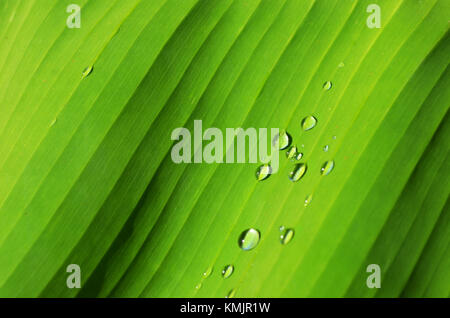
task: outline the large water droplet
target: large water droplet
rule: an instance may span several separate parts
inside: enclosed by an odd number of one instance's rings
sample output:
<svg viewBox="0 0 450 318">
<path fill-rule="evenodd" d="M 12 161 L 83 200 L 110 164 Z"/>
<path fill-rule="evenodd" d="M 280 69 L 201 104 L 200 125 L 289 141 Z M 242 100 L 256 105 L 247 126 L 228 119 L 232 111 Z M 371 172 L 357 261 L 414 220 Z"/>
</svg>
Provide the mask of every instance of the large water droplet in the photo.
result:
<svg viewBox="0 0 450 318">
<path fill-rule="evenodd" d="M 286 153 L 286 155 L 287 159 L 292 160 L 297 156 L 297 148 L 296 146 L 292 146 Z"/>
<path fill-rule="evenodd" d="M 91 74 L 94 68 L 93 66 L 90 66 L 86 67 L 83 71 L 82 75 L 82 79 L 85 78 Z"/>
<path fill-rule="evenodd" d="M 292 239 L 294 236 L 295 231 L 292 229 L 286 229 L 283 234 L 281 234 L 280 238 L 280 242 L 284 245 L 288 244 Z"/>
<path fill-rule="evenodd" d="M 301 160 L 303 156 L 303 153 L 299 152 L 298 154 L 297 152 L 296 160 Z"/>
<path fill-rule="evenodd" d="M 315 127 L 317 123 L 317 119 L 313 116 L 308 116 L 303 119 L 301 124 L 302 128 L 302 129 L 306 131 L 311 129 Z"/>
<path fill-rule="evenodd" d="M 260 181 L 267 179 L 270 175 L 272 171 L 271 166 L 268 164 L 264 164 L 260 166 L 259 166 L 257 170 L 256 171 L 256 178 L 259 182 Z"/>
<path fill-rule="evenodd" d="M 238 241 L 239 246 L 242 250 L 247 251 L 251 250 L 257 246 L 259 242 L 260 238 L 260 234 L 258 230 L 252 228 L 244 231 L 241 234 Z"/>
<path fill-rule="evenodd" d="M 302 178 L 305 173 L 307 169 L 307 168 L 306 164 L 302 163 L 295 165 L 294 169 L 289 173 L 289 179 L 294 182 L 296 182 Z"/>
<path fill-rule="evenodd" d="M 305 207 L 309 205 L 313 198 L 312 194 L 310 194 L 305 198 L 304 205 Z"/>
<path fill-rule="evenodd" d="M 233 298 L 235 295 L 236 291 L 235 289 L 231 289 L 227 295 L 226 298 Z"/>
<path fill-rule="evenodd" d="M 323 175 L 327 175 L 333 170 L 334 166 L 334 162 L 335 161 L 331 160 L 324 163 L 321 169 L 321 174 Z"/>
<path fill-rule="evenodd" d="M 203 276 L 205 278 L 209 277 L 211 274 L 213 270 L 213 267 L 211 266 L 209 267 L 204 271 Z"/>
<path fill-rule="evenodd" d="M 275 136 L 272 142 L 272 143 L 276 149 L 282 150 L 286 149 L 290 144 L 291 142 L 291 138 L 289 134 L 284 130 L 283 129 L 280 133 Z"/>
<path fill-rule="evenodd" d="M 234 270 L 234 266 L 230 264 L 230 265 L 225 266 L 223 270 L 222 271 L 222 275 L 224 279 L 225 277 L 225 279 L 229 277 L 233 274 Z"/>
<path fill-rule="evenodd" d="M 326 81 L 323 85 L 323 89 L 328 90 L 330 90 L 332 87 L 332 82 L 330 81 Z"/>
</svg>

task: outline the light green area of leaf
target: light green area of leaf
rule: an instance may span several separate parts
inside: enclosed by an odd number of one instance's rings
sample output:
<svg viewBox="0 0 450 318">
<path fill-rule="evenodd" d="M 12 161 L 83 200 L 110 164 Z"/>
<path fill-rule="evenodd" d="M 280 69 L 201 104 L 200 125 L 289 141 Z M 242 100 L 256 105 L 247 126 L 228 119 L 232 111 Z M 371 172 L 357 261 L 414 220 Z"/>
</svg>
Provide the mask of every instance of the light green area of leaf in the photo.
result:
<svg viewBox="0 0 450 318">
<path fill-rule="evenodd" d="M 224 297 L 233 289 L 236 297 L 446 297 L 450 296 L 450 135 L 449 2 L 445 0 L 348 0 L 80 0 L 82 28 L 69 30 L 66 25 L 68 0 L 5 0 L 0 3 L 0 297 Z M 254 175 L 259 164 L 176 164 L 171 160 L 172 130 L 184 126 L 193 133 L 194 121 L 200 118 L 205 128 L 278 128 L 287 130 L 308 168 L 299 182 L 291 182 L 288 177 L 295 164 L 280 150 L 280 171 L 259 182 Z M 244 252 L 237 243 L 242 231 L 255 227 L 262 235 L 256 248 Z M 82 271 L 82 289 L 69 289 L 66 285 L 68 264 L 79 264 Z M 381 29 L 368 29 L 366 7 L 374 2 L 381 7 Z M 381 265 L 381 289 L 371 289 L 366 286 L 368 264 Z M 280 244 L 280 225 L 296 231 L 289 244 Z M 300 127 L 305 116 L 317 117 L 316 126 L 306 131 Z M 324 163 L 333 159 L 334 167 L 328 175 L 320 174 Z M 228 264 L 234 265 L 233 274 L 225 280 L 220 272 Z M 329 80 L 332 84 L 328 91 L 322 87 Z M 89 67 L 94 67 L 87 77 L 82 74 Z M 305 206 L 304 201 L 311 194 L 313 199 Z"/>
</svg>

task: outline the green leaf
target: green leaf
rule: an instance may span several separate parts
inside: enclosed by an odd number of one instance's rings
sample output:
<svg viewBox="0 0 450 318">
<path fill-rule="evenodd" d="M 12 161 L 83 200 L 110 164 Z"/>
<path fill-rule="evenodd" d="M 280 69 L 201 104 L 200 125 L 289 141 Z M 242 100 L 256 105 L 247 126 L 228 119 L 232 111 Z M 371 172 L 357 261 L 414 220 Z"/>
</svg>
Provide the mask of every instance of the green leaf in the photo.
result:
<svg viewBox="0 0 450 318">
<path fill-rule="evenodd" d="M 77 0 L 81 10 L 81 29 L 66 26 L 68 0 L 0 1 L 0 297 L 225 297 L 233 290 L 236 297 L 446 297 L 450 296 L 450 208 L 450 135 L 449 2 L 445 0 L 411 1 L 377 0 L 381 13 L 381 28 L 369 28 L 367 7 L 374 1 L 302 0 Z M 173 130 L 184 126 L 194 135 L 194 120 L 202 120 L 203 130 L 214 126 L 225 134 L 226 128 L 285 128 L 302 157 L 298 162 L 279 151 L 280 170 L 259 182 L 254 175 L 261 163 L 211 164 L 175 164 L 171 156 Z M 242 232 L 253 227 L 261 234 L 256 247 L 244 252 L 237 243 Z M 67 288 L 67 265 L 80 265 L 82 289 Z M 367 288 L 368 264 L 378 264 L 381 269 L 381 288 Z M 297 163 L 305 163 L 306 173 L 295 183 L 287 177 Z M 293 230 L 290 242 L 281 245 L 280 226 Z M 302 119 L 313 115 L 318 121 L 310 130 L 302 130 Z M 231 276 L 224 278 L 221 272 L 228 265 L 235 266 Z M 320 171 L 329 160 L 335 163 L 328 175 Z M 192 155 L 201 148 L 193 142 Z"/>
</svg>

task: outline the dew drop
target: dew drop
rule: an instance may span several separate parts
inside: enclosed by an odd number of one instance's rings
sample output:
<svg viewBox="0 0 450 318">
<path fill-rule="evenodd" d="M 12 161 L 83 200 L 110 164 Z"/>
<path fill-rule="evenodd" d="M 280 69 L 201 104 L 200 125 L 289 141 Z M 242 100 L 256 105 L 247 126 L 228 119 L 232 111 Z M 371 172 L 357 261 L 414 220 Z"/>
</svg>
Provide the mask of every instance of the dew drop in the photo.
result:
<svg viewBox="0 0 450 318">
<path fill-rule="evenodd" d="M 289 173 L 289 179 L 294 182 L 296 182 L 300 180 L 306 172 L 307 168 L 306 164 L 302 163 L 295 165 L 294 169 Z"/>
<path fill-rule="evenodd" d="M 332 137 L 334 141 L 335 139 L 336 141 L 337 136 L 335 135 Z"/>
<path fill-rule="evenodd" d="M 294 236 L 295 231 L 292 229 L 286 229 L 280 236 L 280 242 L 284 245 L 288 244 L 292 239 Z"/>
<path fill-rule="evenodd" d="M 329 146 L 327 145 L 326 145 L 323 147 L 323 151 L 326 152 L 329 150 Z"/>
<path fill-rule="evenodd" d="M 257 170 L 256 171 L 256 178 L 259 182 L 260 181 L 267 179 L 270 175 L 272 171 L 271 166 L 268 164 L 264 164 L 260 166 L 259 166 Z"/>
<path fill-rule="evenodd" d="M 303 153 L 299 152 L 298 154 L 297 152 L 296 160 L 301 160 L 303 156 Z"/>
<path fill-rule="evenodd" d="M 286 149 L 290 144 L 292 139 L 290 135 L 284 130 L 283 129 L 280 133 L 275 136 L 272 142 L 273 146 L 275 146 L 277 149 L 282 150 Z"/>
<path fill-rule="evenodd" d="M 226 298 L 233 298 L 235 295 L 236 291 L 235 289 L 231 289 L 227 295 Z"/>
<path fill-rule="evenodd" d="M 321 174 L 323 175 L 327 175 L 333 170 L 334 166 L 334 162 L 335 161 L 331 160 L 324 163 L 321 169 Z"/>
<path fill-rule="evenodd" d="M 295 158 L 296 158 L 297 154 L 297 148 L 296 146 L 292 146 L 286 153 L 286 155 L 287 159 L 292 160 Z"/>
<path fill-rule="evenodd" d="M 303 130 L 306 131 L 307 131 L 315 127 L 317 123 L 317 119 L 313 116 L 306 116 L 302 121 L 301 125 Z"/>
<path fill-rule="evenodd" d="M 211 274 L 213 270 L 213 267 L 211 266 L 209 267 L 204 271 L 203 276 L 205 278 L 209 277 Z"/>
<path fill-rule="evenodd" d="M 93 70 L 93 66 L 90 66 L 86 67 L 83 71 L 82 75 L 82 79 L 83 79 L 90 75 L 91 74 Z"/>
<path fill-rule="evenodd" d="M 196 285 L 195 288 L 196 289 L 198 290 L 199 289 L 202 287 L 202 284 L 200 283 Z"/>
<path fill-rule="evenodd" d="M 56 118 L 50 123 L 50 127 L 54 126 L 56 124 L 57 120 Z"/>
<path fill-rule="evenodd" d="M 305 198 L 304 205 L 305 207 L 309 205 L 313 198 L 312 194 L 310 194 Z"/>
<path fill-rule="evenodd" d="M 251 250 L 257 246 L 259 242 L 260 238 L 260 232 L 257 230 L 252 228 L 244 231 L 241 234 L 238 241 L 239 246 L 242 250 L 247 251 Z"/>
<path fill-rule="evenodd" d="M 323 85 L 323 89 L 326 90 L 330 90 L 332 87 L 332 82 L 330 81 L 326 81 Z"/>
<path fill-rule="evenodd" d="M 286 226 L 281 225 L 279 228 L 280 233 L 282 231 L 284 231 L 285 227 Z"/>
<path fill-rule="evenodd" d="M 234 270 L 234 266 L 230 264 L 230 265 L 225 266 L 223 270 L 222 271 L 222 275 L 224 279 L 228 278 L 233 274 Z"/>
<path fill-rule="evenodd" d="M 346 65 L 342 62 L 340 62 L 338 66 L 340 68 L 344 67 Z"/>
</svg>

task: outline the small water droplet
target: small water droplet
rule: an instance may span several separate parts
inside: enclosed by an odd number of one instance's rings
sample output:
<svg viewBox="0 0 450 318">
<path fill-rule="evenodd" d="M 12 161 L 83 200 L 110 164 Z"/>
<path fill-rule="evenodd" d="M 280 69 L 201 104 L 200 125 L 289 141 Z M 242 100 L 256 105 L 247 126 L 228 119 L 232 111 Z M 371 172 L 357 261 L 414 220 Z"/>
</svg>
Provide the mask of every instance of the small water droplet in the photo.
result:
<svg viewBox="0 0 450 318">
<path fill-rule="evenodd" d="M 282 150 L 286 149 L 290 144 L 292 139 L 290 135 L 284 130 L 283 129 L 280 133 L 275 136 L 272 142 L 273 146 L 275 146 L 277 149 Z"/>
<path fill-rule="evenodd" d="M 335 134 L 332 138 L 335 140 L 336 140 L 337 136 Z"/>
<path fill-rule="evenodd" d="M 230 264 L 230 265 L 225 266 L 223 270 L 222 271 L 222 275 L 224 279 L 228 278 L 233 274 L 234 270 L 234 266 Z"/>
<path fill-rule="evenodd" d="M 329 150 L 329 146 L 327 145 L 326 145 L 323 147 L 323 151 L 326 152 Z"/>
<path fill-rule="evenodd" d="M 303 153 L 299 152 L 298 154 L 297 152 L 296 160 L 301 160 L 303 156 Z"/>
<path fill-rule="evenodd" d="M 90 75 L 91 74 L 93 70 L 93 66 L 90 66 L 86 67 L 83 71 L 82 75 L 82 79 L 83 79 Z"/>
<path fill-rule="evenodd" d="M 296 157 L 297 153 L 297 148 L 296 146 L 292 146 L 286 153 L 286 155 L 287 159 L 292 160 Z"/>
<path fill-rule="evenodd" d="M 200 283 L 196 285 L 195 288 L 196 289 L 198 290 L 199 289 L 202 287 L 202 284 Z"/>
<path fill-rule="evenodd" d="M 307 131 L 315 127 L 317 123 L 317 119 L 313 116 L 306 116 L 302 121 L 301 125 L 303 130 L 306 131 Z"/>
<path fill-rule="evenodd" d="M 323 89 L 328 90 L 330 90 L 332 87 L 332 82 L 330 81 L 326 81 L 323 85 Z"/>
<path fill-rule="evenodd" d="M 227 295 L 226 298 L 233 298 L 235 295 L 236 291 L 235 289 L 231 289 Z"/>
<path fill-rule="evenodd" d="M 57 120 L 56 118 L 50 123 L 50 127 L 54 126 L 56 124 Z"/>
<path fill-rule="evenodd" d="M 280 242 L 284 245 L 288 244 L 292 239 L 294 236 L 295 231 L 292 229 L 286 229 L 282 235 L 280 237 Z"/>
<path fill-rule="evenodd" d="M 321 174 L 323 175 L 327 175 L 333 170 L 334 166 L 334 162 L 335 161 L 331 160 L 324 163 L 321 169 Z"/>
<path fill-rule="evenodd" d="M 307 168 L 306 164 L 302 163 L 295 165 L 294 169 L 289 173 L 289 179 L 294 182 L 296 182 L 300 180 L 306 172 Z"/>
<path fill-rule="evenodd" d="M 259 182 L 260 181 L 267 179 L 271 174 L 272 170 L 270 165 L 268 164 L 264 164 L 260 166 L 259 166 L 257 170 L 256 171 L 256 178 Z"/>
<path fill-rule="evenodd" d="M 309 205 L 311 202 L 313 198 L 312 194 L 310 194 L 305 198 L 304 205 L 305 207 Z"/>
<path fill-rule="evenodd" d="M 247 251 L 251 250 L 257 246 L 259 242 L 260 238 L 260 232 L 255 229 L 251 228 L 242 232 L 239 238 L 238 242 L 239 246 L 242 250 Z"/>
<path fill-rule="evenodd" d="M 346 65 L 342 62 L 340 62 L 338 66 L 340 68 L 344 67 Z"/>
<path fill-rule="evenodd" d="M 203 276 L 205 278 L 209 277 L 211 274 L 213 270 L 213 267 L 211 266 L 209 267 L 204 271 Z"/>
<path fill-rule="evenodd" d="M 285 226 L 281 225 L 279 228 L 279 230 L 280 232 L 284 230 L 285 228 Z"/>
</svg>

